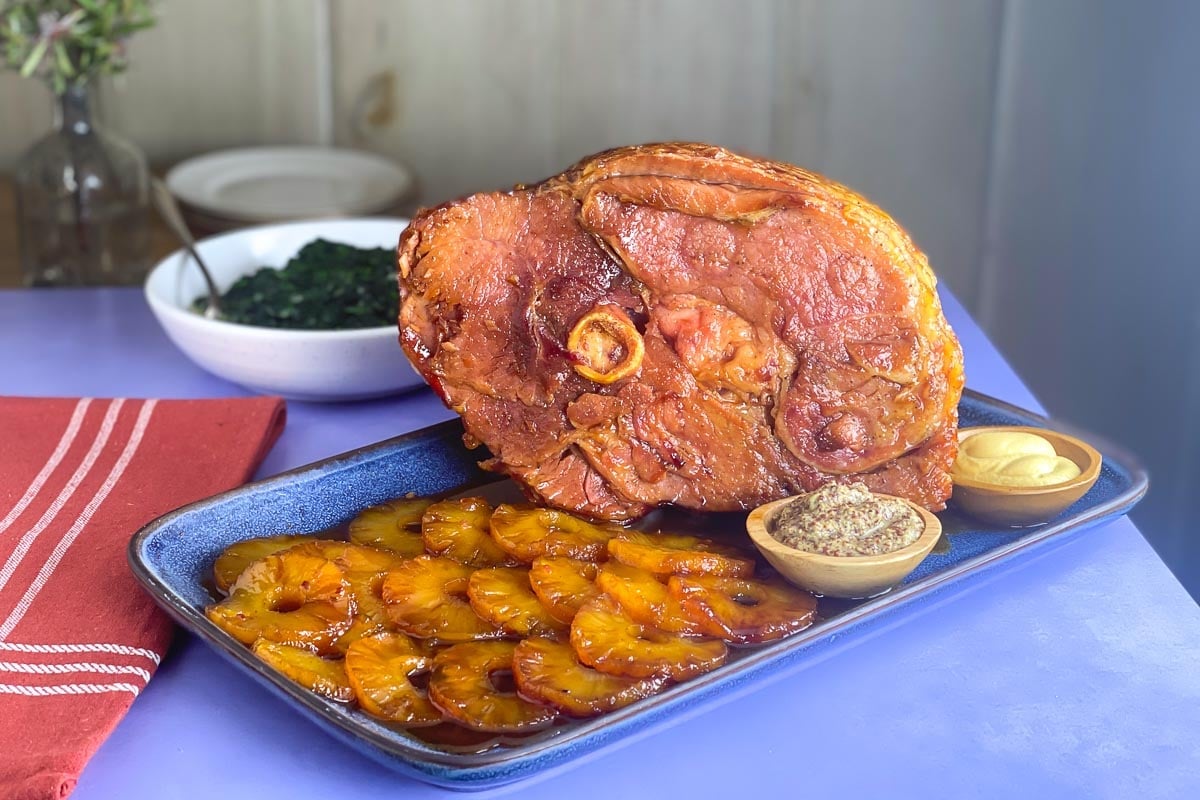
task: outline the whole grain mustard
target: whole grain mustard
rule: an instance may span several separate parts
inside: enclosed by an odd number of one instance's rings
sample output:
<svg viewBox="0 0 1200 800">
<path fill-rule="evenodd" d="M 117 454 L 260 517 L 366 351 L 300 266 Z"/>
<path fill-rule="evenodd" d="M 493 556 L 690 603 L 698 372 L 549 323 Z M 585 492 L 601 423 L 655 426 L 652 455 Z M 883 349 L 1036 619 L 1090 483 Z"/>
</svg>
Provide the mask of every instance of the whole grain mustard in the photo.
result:
<svg viewBox="0 0 1200 800">
<path fill-rule="evenodd" d="M 863 483 L 846 485 L 828 484 L 815 491 L 799 497 L 782 507 L 775 517 L 770 534 L 784 545 L 808 552 L 833 556 L 858 556 L 877 555 L 896 551 L 917 541 L 924 529 L 924 521 L 909 505 L 900 500 L 873 494 Z"/>
</svg>

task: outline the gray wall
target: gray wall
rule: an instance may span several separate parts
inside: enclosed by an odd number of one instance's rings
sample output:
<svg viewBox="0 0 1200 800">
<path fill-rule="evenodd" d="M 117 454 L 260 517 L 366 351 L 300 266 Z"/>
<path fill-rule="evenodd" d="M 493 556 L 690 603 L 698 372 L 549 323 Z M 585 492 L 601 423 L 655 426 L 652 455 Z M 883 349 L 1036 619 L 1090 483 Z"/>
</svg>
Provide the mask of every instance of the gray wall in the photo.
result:
<svg viewBox="0 0 1200 800">
<path fill-rule="evenodd" d="M 981 292 L 975 310 L 988 332 L 1049 409 L 1095 430 L 1106 432 L 1143 456 L 1152 472 L 1152 491 L 1134 519 L 1196 597 L 1200 592 L 1200 538 L 1191 530 L 1200 511 L 1200 426 L 1195 418 L 1200 412 L 1200 253 L 1195 238 L 1200 180 L 1200 3 L 1169 0 L 1139 3 L 1081 0 L 1009 0 L 1003 33 L 985 256 L 981 265 Z"/>
<path fill-rule="evenodd" d="M 164 0 L 162 25 L 134 41 L 135 70 L 105 90 L 105 111 L 112 125 L 134 136 L 159 164 L 218 147 L 267 142 L 330 143 L 372 149 L 407 161 L 419 175 L 427 203 L 474 190 L 542 178 L 587 153 L 616 144 L 671 138 L 702 139 L 803 164 L 855 187 L 891 211 L 929 254 L 939 276 L 965 301 L 1051 411 L 1127 443 L 1150 463 L 1156 485 L 1137 516 L 1148 536 L 1195 592 L 1200 591 L 1200 540 L 1187 535 L 1185 522 L 1200 510 L 1200 493 L 1189 490 L 1200 459 L 1192 410 L 1200 408 L 1196 250 L 1188 244 L 1191 189 L 1200 177 L 1200 106 L 1192 83 L 1200 72 L 1200 4 L 1181 0 L 707 0 L 439 0 Z M 49 124 L 49 101 L 39 87 L 0 75 L 0 171 Z"/>
</svg>

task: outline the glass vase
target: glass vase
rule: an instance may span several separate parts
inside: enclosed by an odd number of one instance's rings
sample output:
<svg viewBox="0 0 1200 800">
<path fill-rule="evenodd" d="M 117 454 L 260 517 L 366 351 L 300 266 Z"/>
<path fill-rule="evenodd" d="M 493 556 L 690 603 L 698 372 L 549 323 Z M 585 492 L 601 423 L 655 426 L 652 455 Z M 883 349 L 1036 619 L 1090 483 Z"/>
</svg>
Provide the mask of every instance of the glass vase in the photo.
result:
<svg viewBox="0 0 1200 800">
<path fill-rule="evenodd" d="M 135 145 L 99 126 L 94 118 L 94 103 L 88 83 L 72 86 L 56 98 L 55 129 L 31 147 L 18 164 L 15 172 L 21 267 L 26 286 L 82 286 L 136 284 L 142 282 L 149 267 L 148 228 L 149 176 L 144 156 Z"/>
</svg>

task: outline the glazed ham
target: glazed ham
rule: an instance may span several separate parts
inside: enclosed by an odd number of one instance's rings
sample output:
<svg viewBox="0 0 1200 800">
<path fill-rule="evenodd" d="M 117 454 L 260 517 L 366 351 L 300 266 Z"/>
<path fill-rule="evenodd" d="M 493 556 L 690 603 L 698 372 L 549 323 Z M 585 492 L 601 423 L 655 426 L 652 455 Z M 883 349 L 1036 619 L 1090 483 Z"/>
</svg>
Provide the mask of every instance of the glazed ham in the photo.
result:
<svg viewBox="0 0 1200 800">
<path fill-rule="evenodd" d="M 472 196 L 419 213 L 400 240 L 401 342 L 413 364 L 463 421 L 469 445 L 484 443 L 494 456 L 484 465 L 511 476 L 537 501 L 599 519 L 628 520 L 664 504 L 714 511 L 745 509 L 833 481 L 861 480 L 874 490 L 903 496 L 937 511 L 950 496 L 962 371 L 961 350 L 941 311 L 931 267 L 901 228 L 881 210 L 842 186 L 790 165 L 745 157 L 708 145 L 675 143 L 623 148 L 601 153 L 536 186 Z"/>
</svg>

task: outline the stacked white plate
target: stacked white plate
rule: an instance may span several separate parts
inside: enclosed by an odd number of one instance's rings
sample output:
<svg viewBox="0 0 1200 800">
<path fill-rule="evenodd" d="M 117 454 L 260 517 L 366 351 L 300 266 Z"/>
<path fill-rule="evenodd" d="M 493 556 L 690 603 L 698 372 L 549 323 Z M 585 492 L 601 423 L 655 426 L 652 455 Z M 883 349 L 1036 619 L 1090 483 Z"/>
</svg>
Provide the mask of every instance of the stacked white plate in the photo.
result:
<svg viewBox="0 0 1200 800">
<path fill-rule="evenodd" d="M 211 153 L 183 161 L 168 172 L 165 183 L 182 205 L 191 225 L 203 230 L 218 231 L 254 224 L 328 217 L 373 216 L 391 213 L 414 193 L 415 183 L 411 172 L 400 164 L 379 155 L 352 150 L 317 147 L 290 146 L 235 149 Z"/>
</svg>

